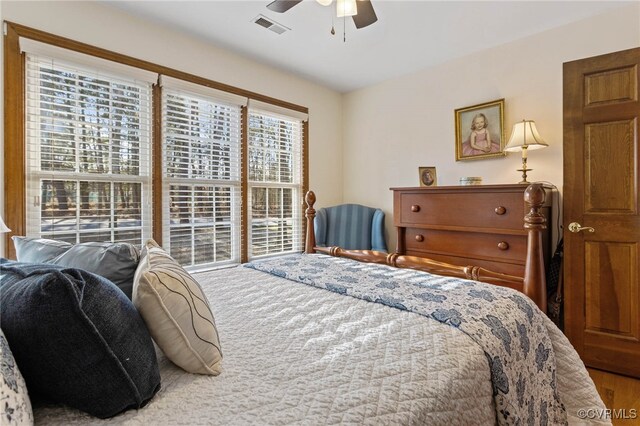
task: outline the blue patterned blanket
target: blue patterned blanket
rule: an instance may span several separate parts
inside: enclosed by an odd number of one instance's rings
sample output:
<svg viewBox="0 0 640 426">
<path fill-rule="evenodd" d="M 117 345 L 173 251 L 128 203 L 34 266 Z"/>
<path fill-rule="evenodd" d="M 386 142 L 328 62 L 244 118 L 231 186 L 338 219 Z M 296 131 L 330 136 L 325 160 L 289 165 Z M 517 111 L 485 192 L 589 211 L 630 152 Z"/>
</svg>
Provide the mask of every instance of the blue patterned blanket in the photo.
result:
<svg viewBox="0 0 640 426">
<path fill-rule="evenodd" d="M 542 313 L 533 302 L 515 290 L 472 281 L 435 275 L 423 272 L 365 263 L 323 255 L 307 255 L 303 254 L 255 261 L 244 266 L 315 287 L 416 313 L 456 328 L 468 335 L 484 350 L 490 369 L 498 424 L 508 425 L 548 425 L 567 424 L 567 415 L 558 395 L 557 388 L 555 356 Z"/>
</svg>

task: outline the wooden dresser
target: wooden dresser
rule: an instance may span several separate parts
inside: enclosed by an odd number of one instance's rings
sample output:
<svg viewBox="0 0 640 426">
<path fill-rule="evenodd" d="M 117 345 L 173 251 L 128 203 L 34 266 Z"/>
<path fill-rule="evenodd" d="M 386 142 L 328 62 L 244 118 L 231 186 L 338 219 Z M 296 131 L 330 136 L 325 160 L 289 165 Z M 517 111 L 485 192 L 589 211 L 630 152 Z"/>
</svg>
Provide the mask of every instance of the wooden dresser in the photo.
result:
<svg viewBox="0 0 640 426">
<path fill-rule="evenodd" d="M 523 195 L 528 184 L 507 184 L 502 185 L 452 186 L 433 187 L 391 188 L 394 193 L 394 224 L 397 229 L 397 253 L 429 258 L 462 266 L 473 265 L 512 275 L 524 276 L 527 234 L 523 227 L 523 219 L 526 213 Z M 551 214 L 552 192 L 550 187 L 545 187 L 547 194 L 545 204 L 542 211 L 547 219 L 547 228 L 543 236 L 546 266 L 551 252 Z"/>
</svg>

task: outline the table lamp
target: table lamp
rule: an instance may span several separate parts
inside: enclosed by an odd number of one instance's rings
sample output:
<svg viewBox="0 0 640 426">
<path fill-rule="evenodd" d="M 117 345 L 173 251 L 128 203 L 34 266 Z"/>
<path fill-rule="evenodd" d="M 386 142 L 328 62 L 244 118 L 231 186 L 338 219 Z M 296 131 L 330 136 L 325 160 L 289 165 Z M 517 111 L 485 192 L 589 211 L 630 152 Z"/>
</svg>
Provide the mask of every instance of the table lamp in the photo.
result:
<svg viewBox="0 0 640 426">
<path fill-rule="evenodd" d="M 0 217 L 0 233 L 7 233 L 12 231 L 6 226 L 6 225 L 3 220 L 1 216 Z"/>
<path fill-rule="evenodd" d="M 533 150 L 547 147 L 548 145 L 539 134 L 534 121 L 530 120 L 523 120 L 515 124 L 514 124 L 510 138 L 504 151 L 513 152 L 522 151 L 522 168 L 517 170 L 522 172 L 522 178 L 521 184 L 528 183 L 527 178 L 527 172 L 534 169 L 527 169 L 527 154 L 528 150 Z"/>
</svg>

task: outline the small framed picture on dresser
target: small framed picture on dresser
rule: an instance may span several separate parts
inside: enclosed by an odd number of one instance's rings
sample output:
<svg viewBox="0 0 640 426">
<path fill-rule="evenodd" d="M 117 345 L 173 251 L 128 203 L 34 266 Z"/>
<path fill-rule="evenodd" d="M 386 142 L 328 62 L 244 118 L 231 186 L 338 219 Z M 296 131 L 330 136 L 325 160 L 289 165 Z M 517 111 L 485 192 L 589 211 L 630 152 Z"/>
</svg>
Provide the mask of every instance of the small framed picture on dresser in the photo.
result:
<svg viewBox="0 0 640 426">
<path fill-rule="evenodd" d="M 428 166 L 430 167 L 419 167 L 419 172 L 420 186 L 426 187 L 430 187 L 437 186 L 437 180 L 436 167 Z"/>
<path fill-rule="evenodd" d="M 462 108 L 455 110 L 456 161 L 465 160 L 470 160 L 501 156 L 505 155 L 504 148 L 505 144 L 504 137 L 504 98 L 493 101 Z"/>
</svg>

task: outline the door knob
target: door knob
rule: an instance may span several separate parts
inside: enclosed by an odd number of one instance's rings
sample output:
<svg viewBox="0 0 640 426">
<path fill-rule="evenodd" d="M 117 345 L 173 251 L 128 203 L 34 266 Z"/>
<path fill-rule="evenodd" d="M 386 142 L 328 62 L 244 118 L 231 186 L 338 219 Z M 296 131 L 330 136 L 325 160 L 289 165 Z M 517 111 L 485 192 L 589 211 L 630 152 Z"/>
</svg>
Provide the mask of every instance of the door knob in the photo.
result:
<svg viewBox="0 0 640 426">
<path fill-rule="evenodd" d="M 576 233 L 583 231 L 587 231 L 591 233 L 595 232 L 595 229 L 591 227 L 582 227 L 579 223 L 575 222 L 573 222 L 568 225 L 569 232 Z"/>
</svg>

